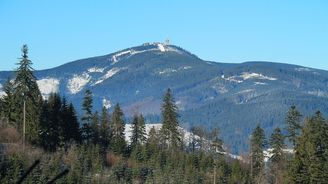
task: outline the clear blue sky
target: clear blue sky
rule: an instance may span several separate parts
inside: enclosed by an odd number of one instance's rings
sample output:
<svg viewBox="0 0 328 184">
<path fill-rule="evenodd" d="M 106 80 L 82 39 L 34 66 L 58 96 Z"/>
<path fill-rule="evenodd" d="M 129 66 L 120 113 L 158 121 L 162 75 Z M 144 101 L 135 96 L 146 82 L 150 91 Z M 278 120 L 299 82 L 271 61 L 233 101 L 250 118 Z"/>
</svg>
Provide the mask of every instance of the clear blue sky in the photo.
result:
<svg viewBox="0 0 328 184">
<path fill-rule="evenodd" d="M 20 48 L 25 42 L 30 48 L 30 57 L 34 63 L 34 69 L 44 69 L 54 67 L 73 60 L 111 53 L 115 51 L 147 42 L 162 41 L 169 38 L 171 43 L 182 47 L 204 59 L 221 62 L 241 62 L 253 60 L 261 60 L 296 64 L 328 70 L 328 1 L 324 0 L 242 0 L 238 1 L 230 0 L 223 1 L 215 0 L 163 0 L 159 1 L 149 0 L 131 0 L 103 1 L 97 0 L 93 1 L 55 0 L 51 1 L 39 0 L 0 0 L 0 70 L 10 70 L 16 67 L 15 64 L 20 56 Z"/>
</svg>

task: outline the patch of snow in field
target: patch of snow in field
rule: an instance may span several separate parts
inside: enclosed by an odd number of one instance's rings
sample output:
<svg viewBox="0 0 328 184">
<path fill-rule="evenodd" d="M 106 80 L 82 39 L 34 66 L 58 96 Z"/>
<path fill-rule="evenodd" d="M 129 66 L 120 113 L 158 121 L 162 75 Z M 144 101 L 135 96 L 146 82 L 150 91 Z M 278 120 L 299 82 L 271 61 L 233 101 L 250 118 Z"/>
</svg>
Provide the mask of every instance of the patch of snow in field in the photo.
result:
<svg viewBox="0 0 328 184">
<path fill-rule="evenodd" d="M 324 92 L 326 91 L 318 90 L 312 90 L 314 91 L 309 91 L 307 92 L 308 94 L 320 97 L 327 97 L 328 95 L 328 93 Z"/>
<path fill-rule="evenodd" d="M 270 161 L 269 160 L 273 155 L 272 151 L 274 150 L 272 148 L 268 148 L 268 149 L 263 151 L 264 157 L 264 161 L 266 162 Z M 293 154 L 296 152 L 292 149 L 283 149 L 281 150 L 285 153 L 291 154 Z"/>
<path fill-rule="evenodd" d="M 158 74 L 162 75 L 172 73 L 179 71 L 175 69 L 165 69 L 163 70 L 158 72 Z"/>
<path fill-rule="evenodd" d="M 0 99 L 3 95 L 4 96 L 7 94 L 3 91 L 0 91 Z"/>
<path fill-rule="evenodd" d="M 273 81 L 278 79 L 277 78 L 271 77 L 266 76 L 262 74 L 256 73 L 243 72 L 241 75 L 235 76 L 225 77 L 225 75 L 221 75 L 221 78 L 225 80 L 237 83 L 241 83 L 245 81 L 245 80 L 254 79 L 265 80 L 269 80 Z M 256 83 L 259 84 L 261 83 Z"/>
<path fill-rule="evenodd" d="M 4 90 L 3 92 L 2 89 L 3 87 L 1 83 L 0 86 L 0 97 L 4 96 L 5 94 Z"/>
<path fill-rule="evenodd" d="M 132 134 L 132 124 L 126 124 L 125 127 L 125 139 L 128 143 L 132 142 L 130 141 Z M 159 131 L 161 129 L 162 125 L 163 124 L 159 124 L 159 123 L 157 124 L 145 124 L 146 133 L 146 137 L 148 137 L 149 131 L 152 130 L 150 129 L 154 127 L 156 131 Z"/>
<path fill-rule="evenodd" d="M 181 54 L 183 53 L 179 50 L 175 48 L 170 46 L 166 46 L 166 51 L 169 52 L 174 52 L 180 54 Z"/>
<path fill-rule="evenodd" d="M 237 83 L 241 83 L 244 81 L 236 79 L 235 76 L 230 76 L 232 77 L 222 78 L 224 79 L 231 82 Z"/>
<path fill-rule="evenodd" d="M 55 93 L 59 91 L 59 80 L 55 78 L 43 78 L 45 79 L 37 80 L 37 83 L 40 90 L 41 94 L 44 99 L 47 99 L 51 93 Z"/>
<path fill-rule="evenodd" d="M 108 70 L 106 74 L 103 76 L 97 81 L 92 85 L 96 85 L 103 82 L 105 80 L 113 76 L 121 70 L 120 68 L 113 68 L 109 70 Z"/>
<path fill-rule="evenodd" d="M 183 70 L 187 70 L 193 68 L 190 66 L 184 66 L 180 67 L 177 69 L 168 68 L 161 71 L 156 72 L 161 75 L 163 75 L 177 72 Z"/>
<path fill-rule="evenodd" d="M 102 102 L 103 106 L 107 109 L 110 109 L 112 106 L 111 101 L 106 99 L 105 97 Z"/>
<path fill-rule="evenodd" d="M 72 78 L 68 80 L 68 84 L 67 87 L 71 94 L 75 94 L 81 91 L 87 83 L 91 80 L 91 76 L 89 74 L 85 73 L 84 73 L 80 75 L 73 75 L 73 78 Z"/>
<path fill-rule="evenodd" d="M 191 69 L 193 67 L 189 66 L 186 66 L 182 67 L 182 69 L 187 70 L 187 69 Z"/>
<path fill-rule="evenodd" d="M 103 73 L 103 72 L 105 68 L 91 67 L 93 68 L 89 68 L 88 71 L 90 73 Z"/>
<path fill-rule="evenodd" d="M 243 74 L 239 76 L 241 77 L 245 80 L 252 79 L 256 78 L 255 79 L 269 80 L 273 80 L 271 81 L 276 80 L 277 80 L 277 78 L 265 76 L 265 75 L 257 73 L 253 73 L 243 72 L 245 73 L 241 73 Z"/>
</svg>

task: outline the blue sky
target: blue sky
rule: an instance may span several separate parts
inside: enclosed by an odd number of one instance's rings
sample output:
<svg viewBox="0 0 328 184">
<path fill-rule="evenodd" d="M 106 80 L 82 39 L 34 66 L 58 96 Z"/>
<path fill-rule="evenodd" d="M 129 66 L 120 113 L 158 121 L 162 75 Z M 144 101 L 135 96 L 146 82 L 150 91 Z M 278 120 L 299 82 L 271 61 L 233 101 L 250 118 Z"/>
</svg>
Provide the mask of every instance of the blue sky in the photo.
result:
<svg viewBox="0 0 328 184">
<path fill-rule="evenodd" d="M 328 70 L 328 1 L 322 0 L 253 0 L 228 0 L 224 1 L 214 0 L 163 0 L 159 1 L 149 0 L 90 1 L 58 0 L 49 1 L 23 0 L 0 0 L 0 70 L 10 70 L 16 67 L 15 64 L 20 56 L 20 48 L 25 42 L 30 48 L 30 57 L 34 63 L 34 69 L 44 69 L 54 67 L 78 59 L 111 53 L 118 50 L 148 42 L 170 40 L 172 44 L 180 46 L 206 60 L 237 63 L 247 61 L 268 61 L 290 63 Z"/>
</svg>

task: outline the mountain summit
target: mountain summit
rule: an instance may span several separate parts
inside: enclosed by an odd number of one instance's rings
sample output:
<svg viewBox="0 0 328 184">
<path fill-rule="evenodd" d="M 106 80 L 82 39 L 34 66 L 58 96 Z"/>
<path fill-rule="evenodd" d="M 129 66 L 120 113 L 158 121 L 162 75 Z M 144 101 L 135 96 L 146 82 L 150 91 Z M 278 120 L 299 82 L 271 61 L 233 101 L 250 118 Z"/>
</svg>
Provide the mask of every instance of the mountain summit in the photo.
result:
<svg viewBox="0 0 328 184">
<path fill-rule="evenodd" d="M 231 147 L 232 153 L 239 153 L 247 149 L 248 142 L 248 136 L 254 127 L 260 123 L 269 134 L 277 126 L 283 126 L 285 114 L 291 105 L 296 105 L 304 115 L 312 114 L 315 110 L 321 110 L 324 114 L 328 112 L 328 71 L 286 64 L 267 62 L 247 62 L 239 64 L 230 64 L 205 61 L 179 47 L 162 43 L 147 43 L 140 46 L 129 48 L 107 55 L 78 60 L 51 69 L 36 71 L 37 81 L 42 94 L 46 98 L 51 92 L 58 92 L 64 95 L 76 105 L 77 109 L 81 106 L 83 95 L 86 89 L 92 90 L 94 97 L 95 109 L 99 110 L 103 105 L 110 109 L 116 103 L 120 103 L 128 116 L 137 111 L 142 112 L 147 118 L 149 122 L 156 122 L 160 120 L 159 114 L 160 110 L 162 95 L 167 88 L 171 88 L 175 97 L 176 103 L 180 110 L 182 124 L 187 128 L 191 125 L 202 125 L 206 127 L 220 127 L 224 142 Z M 11 76 L 13 72 L 0 72 L 0 83 L 4 84 L 7 78 Z M 0 85 L 0 95 L 3 94 Z"/>
</svg>

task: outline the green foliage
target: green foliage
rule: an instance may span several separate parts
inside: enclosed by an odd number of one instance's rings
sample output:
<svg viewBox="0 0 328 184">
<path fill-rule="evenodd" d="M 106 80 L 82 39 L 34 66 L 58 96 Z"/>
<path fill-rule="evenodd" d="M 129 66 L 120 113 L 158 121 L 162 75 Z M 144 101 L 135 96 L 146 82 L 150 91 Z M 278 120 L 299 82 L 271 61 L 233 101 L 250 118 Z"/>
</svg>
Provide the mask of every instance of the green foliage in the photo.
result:
<svg viewBox="0 0 328 184">
<path fill-rule="evenodd" d="M 125 128 L 124 115 L 121 109 L 119 104 L 116 104 L 113 111 L 111 119 L 111 128 L 110 126 L 111 132 L 111 141 L 110 146 L 113 151 L 118 154 L 123 154 L 126 150 L 126 145 L 124 132 Z"/>
<path fill-rule="evenodd" d="M 161 136 L 162 146 L 167 149 L 175 150 L 180 149 L 182 145 L 180 132 L 179 131 L 179 127 L 178 114 L 177 112 L 178 110 L 173 97 L 172 94 L 171 89 L 167 89 L 166 93 L 164 96 L 161 112 L 162 116 L 162 123 Z"/>
<path fill-rule="evenodd" d="M 251 172 L 252 176 L 251 176 L 253 180 L 260 183 L 264 181 L 264 156 L 263 152 L 265 145 L 265 138 L 264 131 L 258 124 L 257 126 L 254 130 L 251 136 L 251 156 L 250 154 L 251 160 Z"/>
<path fill-rule="evenodd" d="M 0 114 L 1 116 L 6 118 L 8 122 L 14 123 L 15 121 L 16 119 L 17 121 L 18 115 L 16 111 L 15 113 L 15 108 L 16 108 L 15 104 L 14 93 L 14 88 L 13 84 L 10 80 L 9 77 L 3 89 L 5 93 L 5 95 L 0 99 L 1 103 Z"/>
<path fill-rule="evenodd" d="M 15 107 L 15 111 L 18 115 L 15 121 L 21 131 L 23 119 L 23 106 L 24 100 L 26 105 L 26 139 L 33 144 L 36 144 L 38 140 L 38 124 L 40 109 L 42 102 L 42 97 L 36 82 L 36 78 L 33 73 L 35 71 L 32 67 L 32 61 L 28 57 L 28 49 L 27 45 L 23 45 L 22 50 L 22 57 L 17 65 L 19 65 L 16 71 L 16 77 L 13 84 L 14 88 L 14 94 L 13 92 Z"/>
<path fill-rule="evenodd" d="M 286 164 L 286 156 L 283 150 L 284 148 L 285 150 L 286 146 L 284 142 L 284 137 L 281 132 L 280 128 L 276 128 L 272 134 L 269 141 L 270 147 L 272 149 L 271 152 L 272 155 L 269 160 L 270 164 L 270 180 L 272 180 L 272 183 L 282 183 L 284 176 L 285 178 Z"/>
<path fill-rule="evenodd" d="M 92 137 L 92 129 L 91 125 L 93 118 L 92 108 L 93 106 L 92 92 L 90 90 L 86 90 L 84 96 L 83 102 L 82 105 L 82 109 L 84 113 L 81 119 L 82 121 L 82 137 L 84 142 L 88 144 L 91 141 Z"/>
<path fill-rule="evenodd" d="M 73 105 L 71 103 L 68 107 L 64 97 L 62 101 L 59 94 L 51 94 L 48 99 L 44 101 L 41 108 L 41 112 L 39 122 L 39 133 L 40 137 L 39 141 L 39 145 L 48 151 L 56 151 L 57 147 L 66 145 L 73 141 L 78 143 L 81 141 L 81 137 L 80 133 L 79 126 Z"/>
<path fill-rule="evenodd" d="M 302 117 L 301 113 L 297 110 L 295 106 L 291 106 L 288 112 L 285 120 L 286 122 L 286 128 L 287 134 L 286 136 L 291 143 L 295 146 L 297 137 L 299 136 L 301 128 L 301 117 Z"/>
<path fill-rule="evenodd" d="M 127 149 L 124 134 L 125 125 L 123 112 L 117 103 L 110 118 L 106 108 L 103 108 L 100 117 L 97 113 L 92 113 L 92 103 L 86 103 L 91 108 L 84 108 L 85 114 L 83 121 L 89 126 L 90 136 L 88 140 L 82 143 L 79 126 L 73 105 L 67 103 L 65 98 L 61 98 L 58 94 L 51 94 L 47 100 L 43 101 L 40 111 L 38 130 L 40 136 L 38 144 L 43 150 L 27 146 L 25 152 L 18 151 L 14 154 L 10 153 L 5 153 L 5 159 L 0 162 L 0 183 L 14 183 L 31 164 L 34 159 L 41 159 L 41 163 L 27 176 L 25 183 L 46 183 L 64 170 L 69 168 L 69 173 L 56 181 L 56 183 L 173 183 L 212 183 L 215 177 L 217 183 L 245 183 L 249 182 L 247 166 L 243 166 L 239 161 L 235 160 L 233 165 L 222 156 L 217 154 L 217 151 L 222 151 L 222 142 L 219 138 L 218 128 L 208 132 L 204 130 L 200 131 L 202 147 L 191 152 L 187 149 L 183 151 L 178 125 L 178 116 L 173 98 L 168 90 L 166 101 L 163 106 L 163 117 L 168 137 L 165 149 L 161 146 L 161 139 L 164 130 L 157 131 L 153 126 L 146 139 L 145 121 L 142 115 L 137 115 L 133 118 L 132 125 L 131 149 Z M 92 102 L 91 94 L 87 93 L 87 101 Z"/>
<path fill-rule="evenodd" d="M 103 106 L 101 116 L 101 120 L 99 134 L 99 142 L 102 147 L 103 150 L 105 150 L 107 149 L 109 145 L 111 132 L 110 131 L 110 119 L 109 114 L 107 108 Z"/>
<path fill-rule="evenodd" d="M 138 116 L 136 113 L 133 118 L 132 125 L 132 134 L 130 140 L 131 138 L 131 149 L 133 149 L 145 143 L 146 139 L 145 121 L 142 115 Z"/>
<path fill-rule="evenodd" d="M 322 116 L 322 115 L 319 111 L 307 121 L 302 129 L 302 133 L 297 140 L 295 148 L 295 154 L 290 171 L 291 179 L 293 183 L 328 183 L 328 176 L 326 170 L 328 167 L 328 143 L 327 124 Z"/>
</svg>

